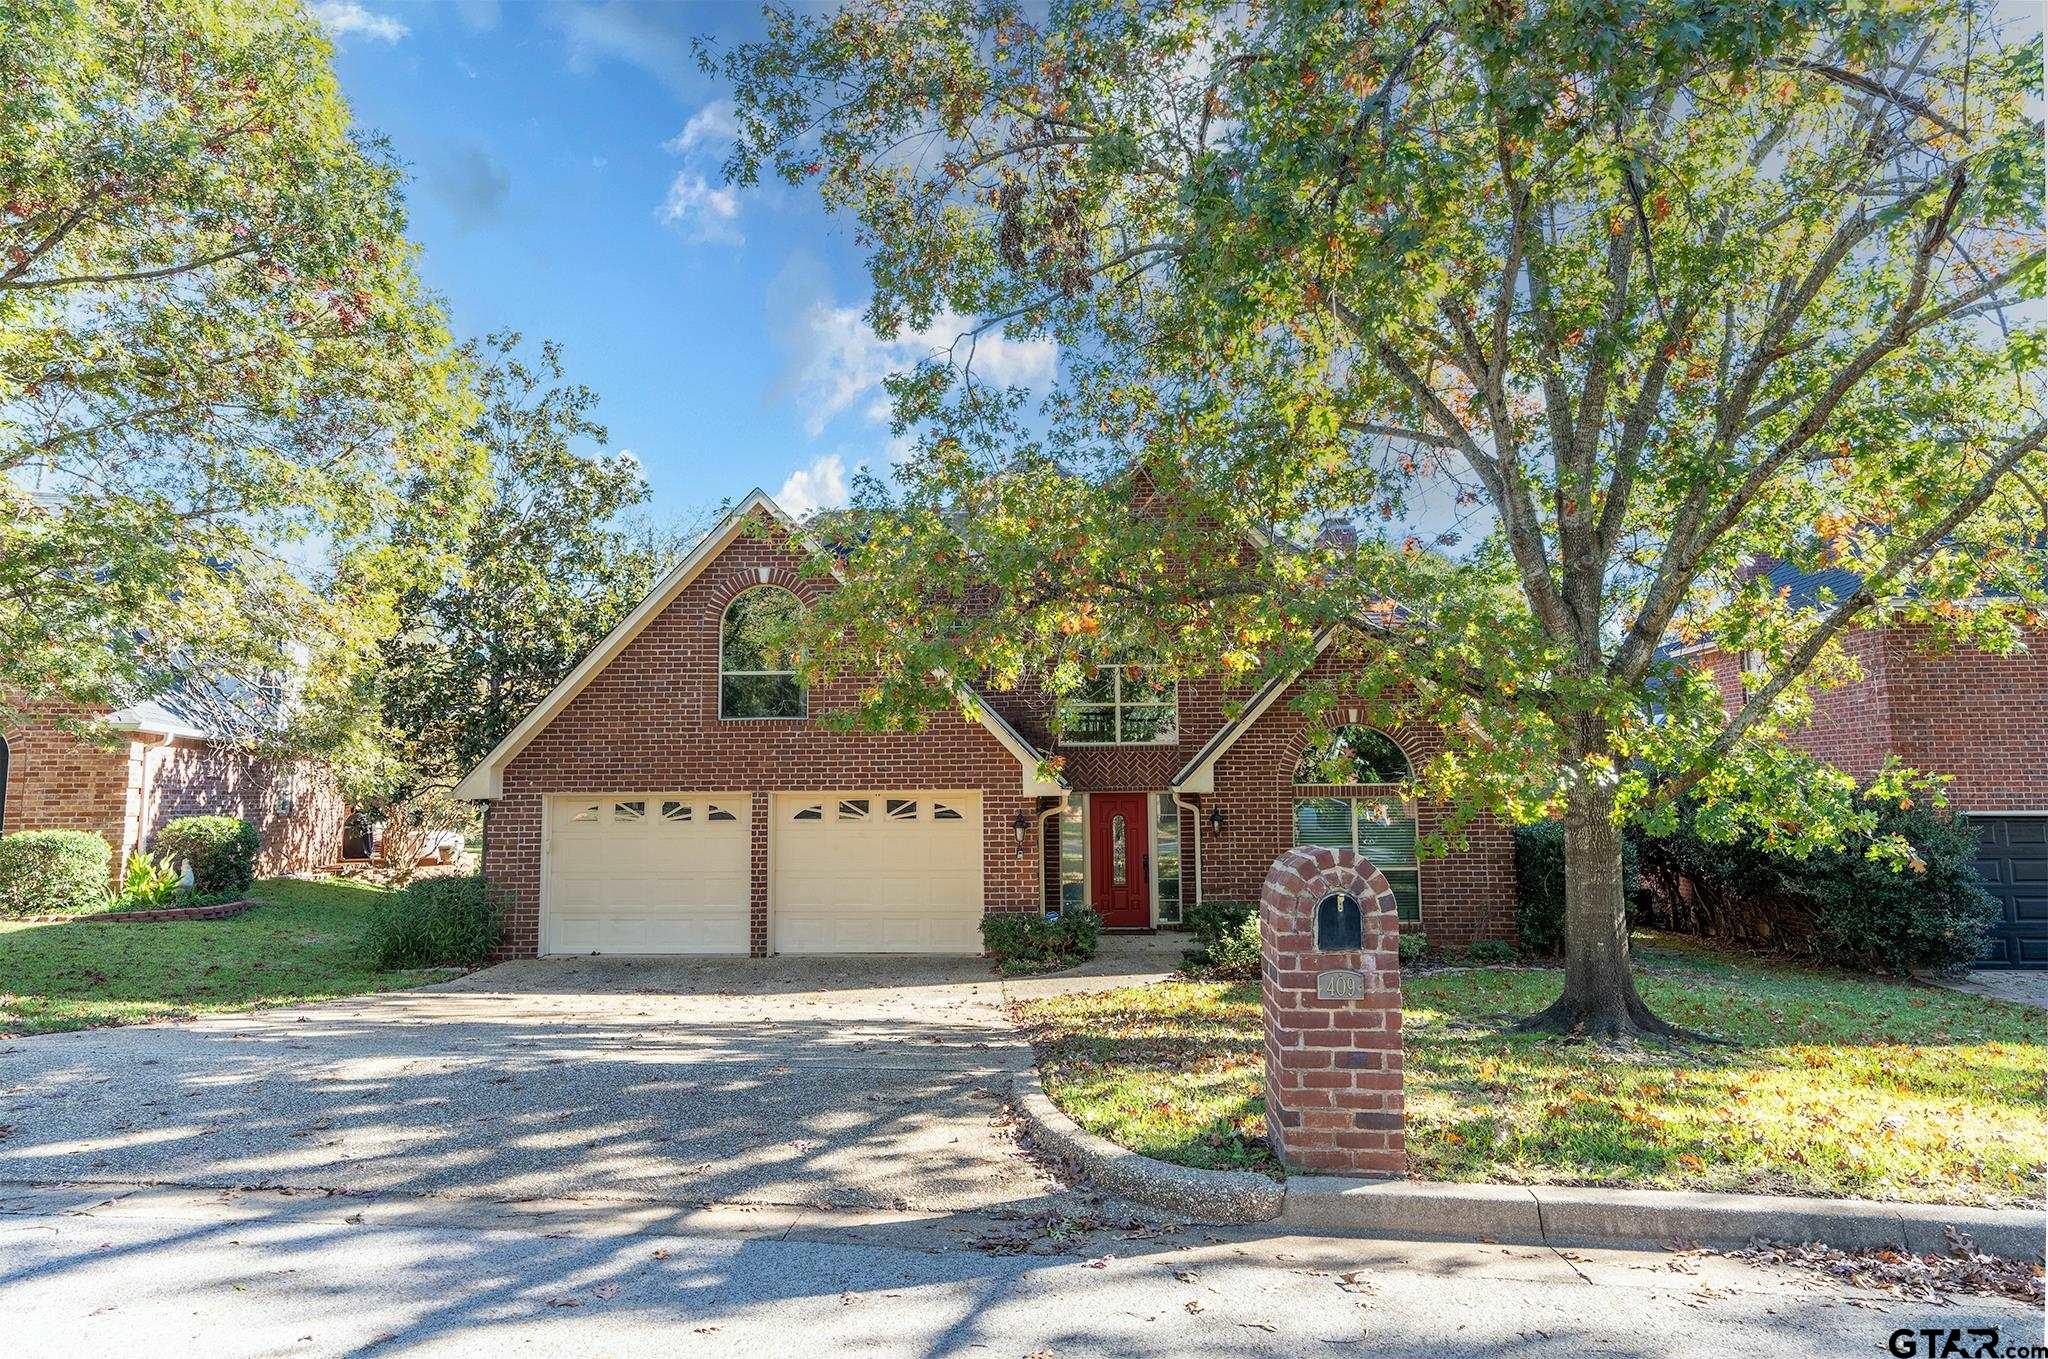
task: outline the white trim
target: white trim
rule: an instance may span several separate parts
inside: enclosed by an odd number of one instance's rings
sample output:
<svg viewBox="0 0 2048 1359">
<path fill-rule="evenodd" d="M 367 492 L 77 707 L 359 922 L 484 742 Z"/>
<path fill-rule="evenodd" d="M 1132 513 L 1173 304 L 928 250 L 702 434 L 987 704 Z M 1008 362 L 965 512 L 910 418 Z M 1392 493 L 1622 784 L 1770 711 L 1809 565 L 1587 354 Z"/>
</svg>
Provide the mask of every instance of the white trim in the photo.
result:
<svg viewBox="0 0 2048 1359">
<path fill-rule="evenodd" d="M 634 610 L 597 644 L 505 738 L 455 786 L 454 797 L 470 800 L 497 800 L 503 796 L 503 770 L 581 691 L 731 543 L 754 511 L 764 512 L 793 539 L 802 541 L 803 529 L 761 489 L 753 489 L 689 554 L 668 571 Z M 1038 775 L 1042 755 L 969 688 L 942 673 L 938 677 L 953 688 L 973 715 L 1022 765 L 1021 792 L 1028 796 L 1056 795 L 1067 791 L 1064 777 L 1049 781 Z"/>
<path fill-rule="evenodd" d="M 1290 674 L 1277 676 L 1259 691 L 1236 719 L 1224 725 L 1168 783 L 1167 792 L 1213 794 L 1215 764 L 1271 707 L 1290 686 L 1298 680 L 1329 647 L 1337 631 L 1334 625 L 1324 630 L 1316 639 L 1310 664 Z"/>
</svg>

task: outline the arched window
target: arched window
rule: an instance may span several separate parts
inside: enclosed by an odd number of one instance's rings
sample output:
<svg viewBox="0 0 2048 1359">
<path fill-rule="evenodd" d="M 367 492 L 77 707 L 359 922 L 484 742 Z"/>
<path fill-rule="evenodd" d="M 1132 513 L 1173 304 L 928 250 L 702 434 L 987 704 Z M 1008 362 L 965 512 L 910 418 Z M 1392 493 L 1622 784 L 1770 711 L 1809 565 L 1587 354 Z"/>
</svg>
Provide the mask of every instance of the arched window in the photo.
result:
<svg viewBox="0 0 2048 1359">
<path fill-rule="evenodd" d="M 726 607 L 721 626 L 720 667 L 720 716 L 727 719 L 800 718 L 807 716 L 807 693 L 797 672 L 797 655 L 794 631 L 803 607 L 797 596 L 785 589 L 764 585 L 741 593 Z"/>
<path fill-rule="evenodd" d="M 1332 730 L 1308 746 L 1297 766 L 1293 781 L 1297 784 L 1336 785 L 1405 783 L 1413 776 L 1409 760 L 1396 743 L 1383 732 L 1364 726 L 1344 726 Z"/>
<path fill-rule="evenodd" d="M 1417 826 L 1413 802 L 1403 795 L 1377 797 L 1304 797 L 1295 802 L 1295 844 L 1348 848 L 1368 858 L 1386 877 L 1402 921 L 1420 921 Z M 1376 785 L 1409 783 L 1413 767 L 1398 745 L 1384 733 L 1361 725 L 1334 729 L 1311 743 L 1302 756 L 1293 775 L 1295 785 Z"/>
</svg>

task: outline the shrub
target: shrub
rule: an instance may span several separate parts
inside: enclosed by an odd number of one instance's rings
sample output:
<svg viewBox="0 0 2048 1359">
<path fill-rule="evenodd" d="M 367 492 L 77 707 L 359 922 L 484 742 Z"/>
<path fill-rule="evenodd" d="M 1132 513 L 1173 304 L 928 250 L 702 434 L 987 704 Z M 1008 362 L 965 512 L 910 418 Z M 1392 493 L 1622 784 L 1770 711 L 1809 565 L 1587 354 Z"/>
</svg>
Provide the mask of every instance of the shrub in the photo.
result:
<svg viewBox="0 0 2048 1359">
<path fill-rule="evenodd" d="M 1398 949 L 1399 964 L 1404 970 L 1420 964 L 1427 950 L 1427 936 L 1419 930 L 1411 931 L 1404 930 L 1400 935 Z"/>
<path fill-rule="evenodd" d="M 154 838 L 155 852 L 172 862 L 191 869 L 195 893 L 202 895 L 245 892 L 253 883 L 255 859 L 261 844 L 257 829 L 247 821 L 225 816 L 197 816 L 172 819 Z"/>
<path fill-rule="evenodd" d="M 1474 965 L 1490 965 L 1511 964 L 1518 961 L 1519 954 L 1514 945 L 1501 940 L 1485 940 L 1472 945 L 1467 952 L 1468 960 Z"/>
<path fill-rule="evenodd" d="M 112 850 L 105 839 L 93 833 L 73 830 L 20 831 L 0 838 L 0 916 L 84 913 L 105 907 Z"/>
<path fill-rule="evenodd" d="M 183 895 L 183 886 L 179 870 L 166 858 L 156 857 L 138 849 L 129 856 L 122 874 L 122 890 L 118 904 L 118 909 L 139 910 L 163 908 Z"/>
<path fill-rule="evenodd" d="M 1564 829 L 1561 822 L 1548 821 L 1517 827 L 1514 833 L 1518 936 L 1521 949 L 1537 957 L 1555 957 L 1563 951 L 1565 902 Z M 1639 917 L 1641 905 L 1637 848 L 1632 836 L 1623 844 L 1623 883 L 1631 924 Z"/>
<path fill-rule="evenodd" d="M 1761 947 L 1827 965 L 1901 975 L 1917 970 L 1948 970 L 1965 966 L 1979 957 L 1998 908 L 1974 870 L 1978 833 L 1966 820 L 1917 798 L 1905 806 L 1886 800 L 1870 833 L 1848 836 L 1840 847 L 1799 859 L 1765 852 L 1746 842 L 1716 843 L 1699 836 L 1691 808 L 1682 809 L 1677 831 L 1642 844 L 1646 874 L 1656 885 L 1656 922 L 1679 930 Z M 1900 836 L 1912 847 L 1913 864 L 1897 868 L 1868 854 L 1875 837 Z"/>
<path fill-rule="evenodd" d="M 1250 979 L 1258 977 L 1258 905 L 1254 902 L 1225 899 L 1200 901 L 1187 911 L 1184 921 L 1196 943 L 1183 954 L 1183 969 L 1193 975 Z M 1242 942 L 1249 922 L 1252 956 L 1248 966 L 1242 959 Z M 1226 971 L 1218 953 L 1227 953 L 1233 948 L 1238 950 L 1237 957 L 1226 965 L 1234 970 Z"/>
<path fill-rule="evenodd" d="M 1185 923 L 1200 945 L 1210 945 L 1239 930 L 1246 919 L 1256 919 L 1258 912 L 1257 902 L 1224 899 L 1201 901 L 1187 911 Z"/>
<path fill-rule="evenodd" d="M 1087 908 L 1070 908 L 1053 915 L 1021 913 L 999 913 L 984 915 L 981 928 L 985 949 L 1000 969 L 1006 972 L 1041 970 L 1071 966 L 1093 957 L 1099 944 L 1100 916 Z"/>
<path fill-rule="evenodd" d="M 442 967 L 476 967 L 487 961 L 501 935 L 496 891 L 480 876 L 422 878 L 401 891 L 389 893 L 372 909 L 368 939 L 377 964 L 389 968 Z"/>
<path fill-rule="evenodd" d="M 1202 948 L 1203 960 L 1198 969 L 1206 975 L 1221 980 L 1258 980 L 1261 976 L 1262 942 L 1258 917 L 1254 914 L 1240 918 L 1236 926 Z"/>
</svg>

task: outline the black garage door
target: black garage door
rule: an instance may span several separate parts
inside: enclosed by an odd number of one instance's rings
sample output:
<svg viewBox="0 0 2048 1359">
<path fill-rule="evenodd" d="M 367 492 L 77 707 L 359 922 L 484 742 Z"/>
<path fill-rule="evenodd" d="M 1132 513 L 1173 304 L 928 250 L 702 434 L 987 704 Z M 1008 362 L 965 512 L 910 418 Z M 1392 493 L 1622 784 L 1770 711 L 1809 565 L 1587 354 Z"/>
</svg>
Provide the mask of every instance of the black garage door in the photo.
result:
<svg viewBox="0 0 2048 1359">
<path fill-rule="evenodd" d="M 2000 902 L 2001 914 L 1993 923 L 1991 938 L 1981 966 L 2048 968 L 2048 816 L 1976 816 L 1983 835 L 1977 865 L 1989 892 Z"/>
</svg>

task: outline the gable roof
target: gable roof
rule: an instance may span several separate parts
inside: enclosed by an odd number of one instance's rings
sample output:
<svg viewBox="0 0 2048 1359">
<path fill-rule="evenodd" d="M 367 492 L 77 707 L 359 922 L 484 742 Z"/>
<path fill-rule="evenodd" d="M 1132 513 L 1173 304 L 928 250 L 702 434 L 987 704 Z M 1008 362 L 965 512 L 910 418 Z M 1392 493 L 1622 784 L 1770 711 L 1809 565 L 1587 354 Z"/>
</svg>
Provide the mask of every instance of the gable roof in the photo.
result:
<svg viewBox="0 0 2048 1359">
<path fill-rule="evenodd" d="M 740 533 L 750 515 L 761 511 L 797 542 L 808 543 L 804 529 L 761 489 L 754 489 L 699 541 L 695 548 L 660 578 L 645 598 L 572 669 L 454 789 L 455 797 L 471 800 L 495 800 L 503 795 L 503 769 L 690 584 L 711 564 Z M 1066 792 L 1064 779 L 1048 780 L 1039 777 L 1042 754 L 965 684 L 943 675 L 939 676 L 972 709 L 974 717 L 1020 762 L 1022 791 L 1027 795 L 1056 796 Z"/>
<path fill-rule="evenodd" d="M 1169 781 L 1169 790 L 1193 793 L 1213 793 L 1215 765 L 1246 731 L 1262 717 L 1287 689 L 1313 666 L 1334 640 L 1339 625 L 1331 625 L 1318 634 L 1314 642 L 1313 657 L 1309 663 L 1291 672 L 1277 675 L 1258 691 L 1235 718 L 1223 725 Z"/>
</svg>

